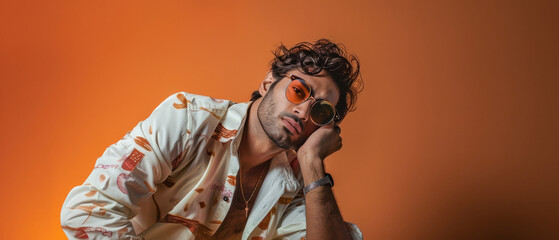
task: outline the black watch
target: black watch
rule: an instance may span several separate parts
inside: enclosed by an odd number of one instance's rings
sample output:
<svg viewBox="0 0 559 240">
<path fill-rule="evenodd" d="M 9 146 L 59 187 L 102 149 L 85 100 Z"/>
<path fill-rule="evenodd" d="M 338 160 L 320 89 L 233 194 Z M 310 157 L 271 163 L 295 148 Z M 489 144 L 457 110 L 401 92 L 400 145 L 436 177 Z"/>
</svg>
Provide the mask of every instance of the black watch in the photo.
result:
<svg viewBox="0 0 559 240">
<path fill-rule="evenodd" d="M 311 183 L 303 188 L 303 191 L 304 195 L 305 195 L 312 190 L 321 186 L 328 186 L 333 187 L 334 185 L 334 181 L 332 177 L 329 173 L 325 173 L 325 177 Z"/>
</svg>

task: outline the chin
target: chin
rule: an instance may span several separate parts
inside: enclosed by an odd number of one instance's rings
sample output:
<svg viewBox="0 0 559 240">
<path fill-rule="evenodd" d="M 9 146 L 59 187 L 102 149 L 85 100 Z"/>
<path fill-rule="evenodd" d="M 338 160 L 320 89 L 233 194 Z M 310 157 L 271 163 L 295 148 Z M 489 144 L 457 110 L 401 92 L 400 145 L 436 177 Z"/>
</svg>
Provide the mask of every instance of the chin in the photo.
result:
<svg viewBox="0 0 559 240">
<path fill-rule="evenodd" d="M 303 144 L 298 144 L 294 143 L 293 139 L 291 134 L 287 132 L 287 130 L 282 128 L 281 126 L 277 126 L 276 128 L 272 128 L 268 125 L 267 130 L 265 127 L 265 131 L 269 139 L 277 146 L 283 149 L 289 150 L 292 149 L 297 149 Z"/>
<path fill-rule="evenodd" d="M 274 142 L 277 146 L 283 149 L 292 149 L 293 147 L 293 145 L 288 137 L 289 136 L 282 135 L 284 136 L 278 136 L 279 134 L 275 136 L 270 136 L 270 133 L 268 136 L 270 140 Z"/>
<path fill-rule="evenodd" d="M 279 147 L 288 150 L 297 150 L 303 145 L 305 141 L 303 140 L 299 140 L 302 138 L 296 139 L 288 138 L 292 135 L 287 135 L 286 138 L 276 141 L 273 138 L 272 141 Z"/>
</svg>

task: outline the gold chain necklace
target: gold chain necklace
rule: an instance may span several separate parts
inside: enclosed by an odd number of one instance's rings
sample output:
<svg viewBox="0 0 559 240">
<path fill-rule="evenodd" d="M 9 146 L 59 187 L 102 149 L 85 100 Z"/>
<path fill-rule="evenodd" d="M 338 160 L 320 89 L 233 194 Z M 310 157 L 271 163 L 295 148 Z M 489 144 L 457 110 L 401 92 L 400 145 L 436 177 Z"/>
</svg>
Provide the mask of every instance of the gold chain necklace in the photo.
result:
<svg viewBox="0 0 559 240">
<path fill-rule="evenodd" d="M 248 200 L 246 198 L 244 194 L 242 180 L 242 172 L 240 167 L 239 172 L 239 177 L 241 192 L 242 197 L 245 202 L 245 218 L 248 218 L 248 213 L 249 209 L 248 206 L 249 202 L 252 198 L 256 189 L 258 188 L 258 185 L 267 167 L 264 167 L 258 180 Z"/>
</svg>

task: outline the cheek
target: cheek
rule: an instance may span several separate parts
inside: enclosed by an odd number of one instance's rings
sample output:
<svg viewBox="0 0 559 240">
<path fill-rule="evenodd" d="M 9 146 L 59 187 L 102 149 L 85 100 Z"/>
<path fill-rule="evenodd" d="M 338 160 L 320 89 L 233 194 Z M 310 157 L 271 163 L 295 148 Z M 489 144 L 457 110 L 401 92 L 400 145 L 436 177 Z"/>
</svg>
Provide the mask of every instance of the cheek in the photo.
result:
<svg viewBox="0 0 559 240">
<path fill-rule="evenodd" d="M 286 108 L 292 103 L 287 99 L 286 95 L 285 88 L 288 87 L 281 84 L 278 84 L 274 89 L 272 98 L 274 103 L 281 109 Z"/>
</svg>

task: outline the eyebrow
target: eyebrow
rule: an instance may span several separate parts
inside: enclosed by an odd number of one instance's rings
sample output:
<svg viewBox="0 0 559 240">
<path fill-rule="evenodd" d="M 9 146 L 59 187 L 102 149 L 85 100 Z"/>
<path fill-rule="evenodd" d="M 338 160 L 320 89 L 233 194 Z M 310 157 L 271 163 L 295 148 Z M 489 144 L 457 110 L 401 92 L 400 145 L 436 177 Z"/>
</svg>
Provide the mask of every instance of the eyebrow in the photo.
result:
<svg viewBox="0 0 559 240">
<path fill-rule="evenodd" d="M 288 74 L 290 75 L 297 79 L 304 80 L 304 79 L 298 76 L 293 74 Z"/>
</svg>

